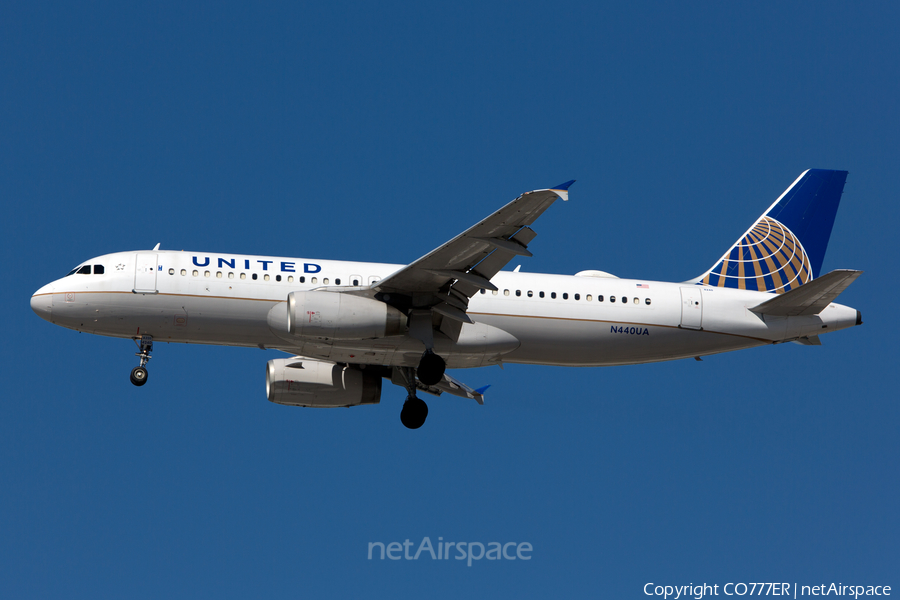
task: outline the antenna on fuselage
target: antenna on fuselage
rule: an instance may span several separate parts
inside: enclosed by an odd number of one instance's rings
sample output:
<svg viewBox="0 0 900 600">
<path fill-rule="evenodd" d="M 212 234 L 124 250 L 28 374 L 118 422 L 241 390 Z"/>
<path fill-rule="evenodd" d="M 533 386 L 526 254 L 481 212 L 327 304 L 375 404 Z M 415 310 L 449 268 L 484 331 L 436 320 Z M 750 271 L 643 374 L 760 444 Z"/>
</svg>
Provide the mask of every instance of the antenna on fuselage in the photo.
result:
<svg viewBox="0 0 900 600">
<path fill-rule="evenodd" d="M 153 249 L 153 251 L 155 251 L 159 250 L 160 246 L 160 243 L 157 243 Z"/>
</svg>

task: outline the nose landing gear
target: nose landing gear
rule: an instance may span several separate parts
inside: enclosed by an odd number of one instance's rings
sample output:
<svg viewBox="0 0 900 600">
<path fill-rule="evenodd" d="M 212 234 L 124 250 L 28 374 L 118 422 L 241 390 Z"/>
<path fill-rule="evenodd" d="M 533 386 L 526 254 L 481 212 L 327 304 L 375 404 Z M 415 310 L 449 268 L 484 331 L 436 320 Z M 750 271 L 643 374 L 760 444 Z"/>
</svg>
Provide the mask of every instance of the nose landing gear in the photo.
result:
<svg viewBox="0 0 900 600">
<path fill-rule="evenodd" d="M 146 363 L 150 360 L 153 347 L 152 336 L 144 335 L 139 338 L 141 339 L 134 338 L 135 342 L 139 347 L 139 352 L 135 354 L 140 358 L 140 365 L 132 370 L 130 377 L 131 383 L 137 386 L 142 386 L 147 382 L 148 376 L 148 372 L 145 367 Z"/>
</svg>

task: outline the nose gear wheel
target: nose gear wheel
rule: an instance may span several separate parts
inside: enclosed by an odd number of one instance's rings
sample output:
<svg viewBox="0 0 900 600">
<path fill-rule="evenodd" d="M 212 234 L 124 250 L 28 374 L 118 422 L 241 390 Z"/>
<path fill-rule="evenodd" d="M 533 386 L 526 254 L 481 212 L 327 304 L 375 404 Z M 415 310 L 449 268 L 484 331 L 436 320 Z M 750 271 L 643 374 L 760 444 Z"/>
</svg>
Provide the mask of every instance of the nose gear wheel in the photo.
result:
<svg viewBox="0 0 900 600">
<path fill-rule="evenodd" d="M 131 383 L 137 386 L 141 386 L 145 384 L 148 376 L 148 372 L 146 368 L 140 366 L 134 368 L 131 373 L 130 377 Z"/>
<path fill-rule="evenodd" d="M 132 370 L 130 377 L 131 383 L 136 386 L 141 386 L 146 383 L 149 375 L 145 366 L 150 359 L 153 346 L 153 341 L 152 336 L 144 335 L 139 338 L 133 338 L 139 348 L 139 352 L 135 354 L 140 358 L 140 364 Z"/>
</svg>

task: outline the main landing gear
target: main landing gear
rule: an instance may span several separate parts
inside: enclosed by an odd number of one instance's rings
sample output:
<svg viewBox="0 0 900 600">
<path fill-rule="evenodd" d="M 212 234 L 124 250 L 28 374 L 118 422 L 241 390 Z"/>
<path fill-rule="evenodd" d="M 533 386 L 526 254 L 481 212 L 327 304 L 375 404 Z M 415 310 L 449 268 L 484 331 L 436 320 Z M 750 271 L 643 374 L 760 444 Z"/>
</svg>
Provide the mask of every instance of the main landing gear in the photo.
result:
<svg viewBox="0 0 900 600">
<path fill-rule="evenodd" d="M 404 426 L 410 429 L 419 429 L 424 423 L 428 414 L 428 409 L 427 404 L 416 396 L 416 375 L 414 369 L 407 367 L 402 369 L 403 376 L 406 381 L 408 396 L 401 411 L 400 418 Z"/>
<path fill-rule="evenodd" d="M 440 382 L 443 377 L 446 367 L 445 361 L 431 350 L 427 350 L 423 355 L 418 366 L 416 373 L 420 381 L 426 385 L 434 385 Z"/>
<path fill-rule="evenodd" d="M 140 365 L 132 370 L 130 377 L 131 383 L 137 386 L 142 386 L 147 382 L 148 376 L 148 372 L 145 366 L 151 357 L 150 354 L 153 348 L 152 336 L 144 335 L 139 340 L 135 337 L 135 341 L 139 348 L 139 352 L 135 354 L 140 358 Z"/>
<path fill-rule="evenodd" d="M 403 425 L 410 429 L 419 429 L 424 423 L 428 414 L 427 404 L 416 396 L 416 378 L 424 385 L 431 386 L 440 382 L 443 378 L 446 367 L 445 361 L 431 350 L 427 350 L 423 355 L 417 369 L 405 367 L 400 370 L 408 392 L 408 396 L 402 408 L 400 417 Z"/>
</svg>

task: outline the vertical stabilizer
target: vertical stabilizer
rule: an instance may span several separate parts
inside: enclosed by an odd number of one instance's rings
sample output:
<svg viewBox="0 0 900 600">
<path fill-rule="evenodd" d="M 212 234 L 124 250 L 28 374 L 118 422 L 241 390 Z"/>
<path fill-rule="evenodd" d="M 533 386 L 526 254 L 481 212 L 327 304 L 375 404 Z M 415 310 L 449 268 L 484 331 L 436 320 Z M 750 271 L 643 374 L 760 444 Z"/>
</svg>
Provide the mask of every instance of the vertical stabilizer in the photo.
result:
<svg viewBox="0 0 900 600">
<path fill-rule="evenodd" d="M 847 175 L 846 171 L 811 169 L 803 173 L 723 256 L 713 267 L 694 281 L 705 285 L 781 293 L 794 289 L 818 276 L 820 271 Z"/>
</svg>

